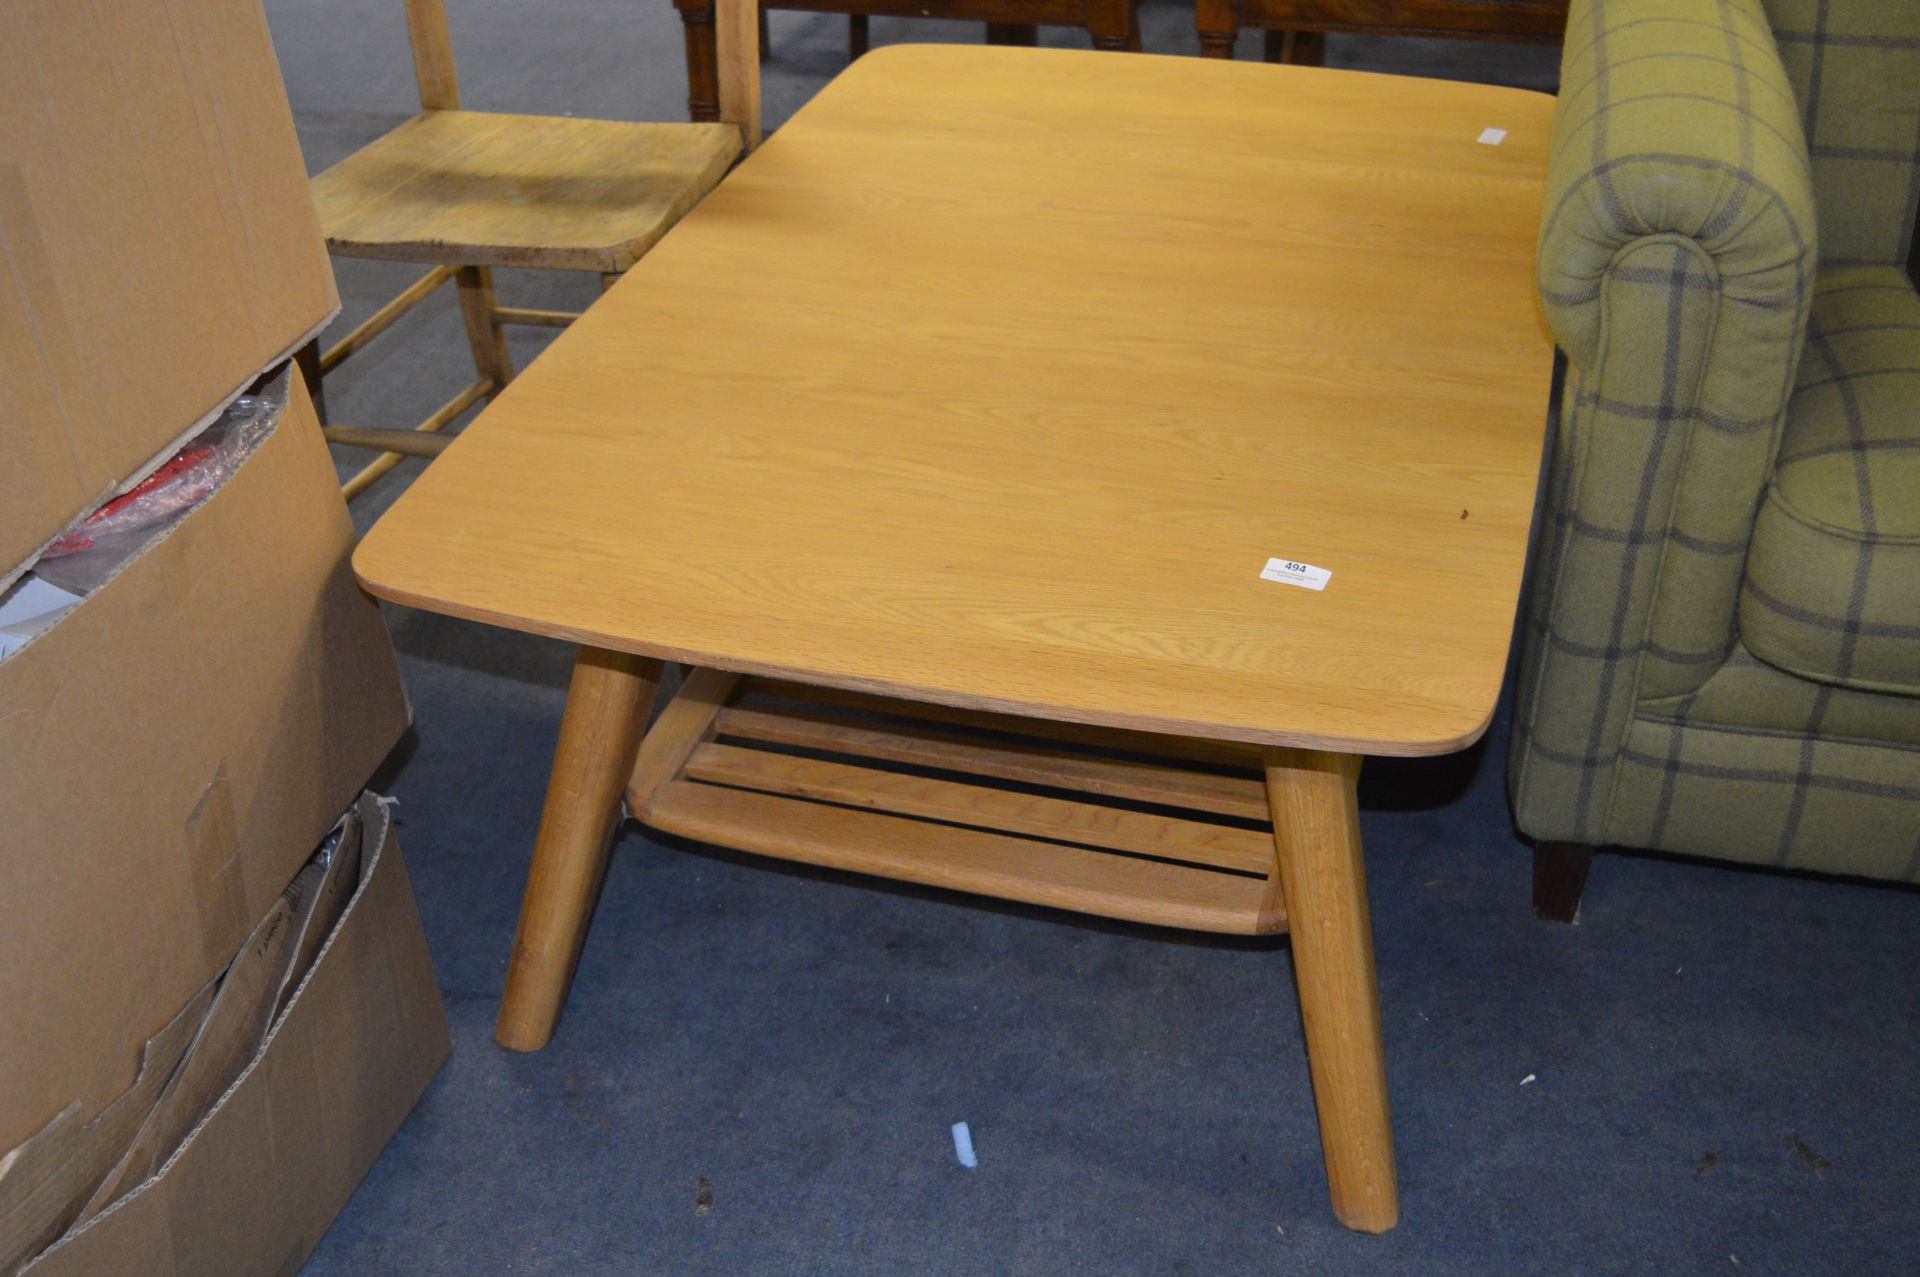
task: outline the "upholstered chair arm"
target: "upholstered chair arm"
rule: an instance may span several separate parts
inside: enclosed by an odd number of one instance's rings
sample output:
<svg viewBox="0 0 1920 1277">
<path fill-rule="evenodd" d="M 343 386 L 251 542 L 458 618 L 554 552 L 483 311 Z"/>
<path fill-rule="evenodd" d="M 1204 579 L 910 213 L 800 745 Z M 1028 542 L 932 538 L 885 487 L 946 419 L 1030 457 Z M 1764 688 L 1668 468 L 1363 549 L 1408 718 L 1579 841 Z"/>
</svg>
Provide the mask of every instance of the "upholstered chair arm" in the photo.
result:
<svg viewBox="0 0 1920 1277">
<path fill-rule="evenodd" d="M 1636 705 L 1695 691 L 1733 649 L 1738 589 L 1756 509 L 1767 482 L 1806 327 L 1817 253 L 1807 150 L 1795 101 L 1758 0 L 1573 0 L 1566 40 L 1537 270 L 1544 311 L 1568 363 L 1532 587 L 1511 773 L 1516 812 L 1522 831 L 1547 840 L 1605 842 L 1615 758 Z"/>
</svg>

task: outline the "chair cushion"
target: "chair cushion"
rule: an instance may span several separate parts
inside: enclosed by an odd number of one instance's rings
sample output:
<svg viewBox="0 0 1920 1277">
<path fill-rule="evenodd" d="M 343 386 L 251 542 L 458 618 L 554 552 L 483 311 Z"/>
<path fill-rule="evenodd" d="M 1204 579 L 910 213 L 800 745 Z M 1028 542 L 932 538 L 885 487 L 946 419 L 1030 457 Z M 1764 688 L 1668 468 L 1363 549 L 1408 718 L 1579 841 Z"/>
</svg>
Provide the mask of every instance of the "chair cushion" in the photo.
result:
<svg viewBox="0 0 1920 1277">
<path fill-rule="evenodd" d="M 624 271 L 720 181 L 742 149 L 740 131 L 732 124 L 644 123 L 461 111 L 429 111 L 415 117 L 315 178 L 312 187 L 329 250 L 337 255 L 460 265 L 519 266 L 606 272 Z"/>
<path fill-rule="evenodd" d="M 1751 540 L 1739 615 L 1742 641 L 1760 659 L 1794 674 L 1836 686 L 1920 694 L 1920 299 L 1902 272 L 1888 267 L 1827 272 L 1818 286 L 1807 340 L 1772 479 Z"/>
</svg>

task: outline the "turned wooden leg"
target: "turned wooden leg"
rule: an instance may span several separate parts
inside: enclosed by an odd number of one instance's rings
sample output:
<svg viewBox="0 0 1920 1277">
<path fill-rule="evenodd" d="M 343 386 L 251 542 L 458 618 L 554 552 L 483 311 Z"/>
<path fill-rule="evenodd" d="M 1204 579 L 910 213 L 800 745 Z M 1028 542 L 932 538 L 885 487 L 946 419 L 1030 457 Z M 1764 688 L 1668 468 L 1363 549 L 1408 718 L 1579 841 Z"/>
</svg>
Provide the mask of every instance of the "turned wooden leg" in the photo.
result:
<svg viewBox="0 0 1920 1277">
<path fill-rule="evenodd" d="M 1037 45 L 1038 31 L 1036 26 L 1029 24 L 1005 23 L 986 23 L 985 42 L 990 45 L 1032 47 Z"/>
<path fill-rule="evenodd" d="M 1204 58 L 1232 59 L 1240 24 L 1237 0 L 1196 0 L 1196 28 Z"/>
<path fill-rule="evenodd" d="M 683 22 L 689 92 L 688 101 L 689 119 L 695 122 L 715 122 L 719 120 L 718 79 L 713 0 L 674 0 Z"/>
<path fill-rule="evenodd" d="M 496 1028 L 496 1039 L 502 1046 L 519 1051 L 537 1051 L 549 1042 L 576 966 L 604 872 L 621 801 L 662 671 L 660 661 L 582 646 L 576 660 L 529 879 Z"/>
<path fill-rule="evenodd" d="M 1534 849 L 1533 901 L 1536 919 L 1571 924 L 1576 920 L 1594 849 L 1591 845 L 1565 842 L 1539 842 Z"/>
<path fill-rule="evenodd" d="M 848 62 L 856 60 L 867 53 L 870 48 L 870 20 L 867 14 L 850 14 L 848 18 Z"/>
<path fill-rule="evenodd" d="M 476 368 L 481 377 L 491 379 L 490 400 L 513 378 L 514 371 L 503 325 L 499 322 L 494 288 L 490 268 L 467 266 L 459 269 L 456 275 L 460 303 Z"/>
<path fill-rule="evenodd" d="M 1335 1214 L 1348 1228 L 1383 1233 L 1398 1222 L 1398 1197 L 1382 1033 L 1355 788 L 1361 763 L 1358 756 L 1272 747 L 1265 752 L 1267 786 L 1325 1160 Z"/>
<path fill-rule="evenodd" d="M 1082 20 L 1095 48 L 1108 51 L 1122 51 L 1126 49 L 1132 28 L 1134 0 L 1086 0 Z"/>
</svg>

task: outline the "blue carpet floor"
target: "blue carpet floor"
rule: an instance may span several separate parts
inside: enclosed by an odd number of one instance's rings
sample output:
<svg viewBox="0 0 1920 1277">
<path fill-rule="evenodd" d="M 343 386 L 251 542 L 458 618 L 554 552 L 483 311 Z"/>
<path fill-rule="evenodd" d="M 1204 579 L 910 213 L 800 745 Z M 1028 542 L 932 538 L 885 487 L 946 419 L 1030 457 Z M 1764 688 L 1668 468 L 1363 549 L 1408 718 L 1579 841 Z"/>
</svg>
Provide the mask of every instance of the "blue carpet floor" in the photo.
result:
<svg viewBox="0 0 1920 1277">
<path fill-rule="evenodd" d="M 1482 747 L 1450 759 L 1372 764 L 1362 797 L 1403 1196 L 1403 1223 L 1384 1238 L 1350 1235 L 1330 1216 L 1286 943 L 1193 938 L 782 866 L 625 828 L 558 1038 L 532 1057 L 500 1051 L 490 1034 L 572 655 L 564 646 L 398 609 L 390 611 L 418 724 L 381 783 L 400 798 L 401 832 L 453 1024 L 456 1054 L 307 1266 L 308 1274 L 573 1274 L 1920 1273 L 1920 899 L 1915 892 L 1620 854 L 1599 859 L 1578 927 L 1530 920 L 1527 850 L 1513 834 L 1503 793 L 1505 716 Z M 452 1 L 469 105 L 638 118 L 682 118 L 679 22 L 667 0 Z M 398 5 L 385 0 L 270 0 L 269 9 L 310 164 L 319 169 L 406 116 L 412 92 Z M 458 318 L 450 303 L 420 312 L 328 384 L 337 421 L 396 425 L 415 420 L 467 380 Z M 1332 63 L 1552 87 L 1553 54 L 1488 46 L 1335 39 Z M 768 115 L 777 122 L 839 67 L 844 28 L 829 16 L 775 14 Z M 349 262 L 340 271 L 349 320 L 367 314 L 409 271 Z M 1191 8 L 1154 3 L 1145 10 L 1148 49 L 1192 53 Z M 517 305 L 584 304 L 590 281 L 503 275 Z M 966 27 L 875 20 L 875 40 L 976 38 Z M 969 1122 L 980 1166 L 959 1166 L 948 1128 Z M 405 469 L 355 510 L 364 526 L 406 481 Z"/>
</svg>

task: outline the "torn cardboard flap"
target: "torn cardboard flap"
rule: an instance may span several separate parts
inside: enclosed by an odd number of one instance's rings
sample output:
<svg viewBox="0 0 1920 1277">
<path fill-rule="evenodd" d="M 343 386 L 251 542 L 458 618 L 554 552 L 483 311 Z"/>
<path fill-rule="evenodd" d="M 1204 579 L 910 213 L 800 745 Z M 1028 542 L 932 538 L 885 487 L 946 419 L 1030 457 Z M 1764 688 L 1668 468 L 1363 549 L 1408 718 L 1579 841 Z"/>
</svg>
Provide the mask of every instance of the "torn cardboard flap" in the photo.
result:
<svg viewBox="0 0 1920 1277">
<path fill-rule="evenodd" d="M 155 1175 L 25 1266 L 21 1277 L 93 1277 L 105 1273 L 137 1273 L 159 1277 L 276 1277 L 305 1259 L 451 1052 L 449 1032 L 424 936 L 388 813 L 371 794 L 356 804 L 370 850 L 360 884 L 260 1048 Z"/>
<path fill-rule="evenodd" d="M 303 343 L 338 308 L 336 294 L 272 44 L 258 0 L 121 0 L 98 6 L 61 0 L 8 0 L 0 15 L 0 253 L 0 421 L 0 575 L 8 576 L 74 516 L 141 475 L 265 366 Z"/>
<path fill-rule="evenodd" d="M 352 809 L 257 924 L 221 978 L 218 989 L 174 1076 L 168 1081 L 114 1167 L 98 1183 L 73 1221 L 78 1228 L 159 1171 L 261 1047 L 272 1025 L 312 965 L 359 883 L 364 801 Z"/>
<path fill-rule="evenodd" d="M 179 1064 L 212 1003 L 214 987 L 203 988 L 144 1048 L 134 1085 L 91 1122 L 83 1125 L 77 1100 L 31 1139 L 0 1159 L 0 1276 L 14 1272 L 21 1262 L 45 1249 L 71 1226 L 91 1189 L 105 1177 L 121 1150 L 126 1147 Z"/>
</svg>

